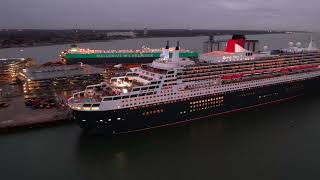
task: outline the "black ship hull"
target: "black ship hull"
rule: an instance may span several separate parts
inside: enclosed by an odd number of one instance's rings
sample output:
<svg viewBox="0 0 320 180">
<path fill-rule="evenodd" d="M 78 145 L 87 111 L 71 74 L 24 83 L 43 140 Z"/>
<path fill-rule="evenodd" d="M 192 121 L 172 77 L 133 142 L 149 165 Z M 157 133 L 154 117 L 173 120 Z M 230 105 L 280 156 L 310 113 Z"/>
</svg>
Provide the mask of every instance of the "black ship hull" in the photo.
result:
<svg viewBox="0 0 320 180">
<path fill-rule="evenodd" d="M 218 94 L 207 95 L 174 101 L 167 102 L 163 104 L 157 104 L 128 109 L 121 109 L 117 110 L 89 112 L 87 111 L 73 111 L 74 118 L 81 127 L 87 130 L 92 130 L 103 131 L 107 133 L 115 133 L 113 134 L 138 131 L 186 122 L 203 118 L 209 116 L 221 114 L 259 106 L 279 101 L 285 100 L 308 93 L 317 92 L 320 88 L 320 77 L 310 79 L 301 81 L 289 82 L 267 86 Z"/>
<path fill-rule="evenodd" d="M 65 63 L 69 65 L 74 64 L 85 63 L 83 64 L 95 65 L 114 64 L 137 64 L 146 63 L 150 63 L 156 58 L 152 57 L 142 57 L 140 58 L 103 58 L 85 59 L 75 59 L 77 58 L 67 59 L 66 58 Z"/>
</svg>

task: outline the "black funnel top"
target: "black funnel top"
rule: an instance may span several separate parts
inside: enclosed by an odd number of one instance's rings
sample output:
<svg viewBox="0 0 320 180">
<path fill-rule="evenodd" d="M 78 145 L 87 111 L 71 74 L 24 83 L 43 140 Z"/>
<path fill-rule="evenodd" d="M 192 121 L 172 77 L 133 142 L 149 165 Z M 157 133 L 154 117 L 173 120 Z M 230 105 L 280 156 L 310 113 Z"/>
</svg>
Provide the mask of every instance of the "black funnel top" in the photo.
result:
<svg viewBox="0 0 320 180">
<path fill-rule="evenodd" d="M 180 50 L 179 41 L 177 41 L 177 45 L 175 50 Z"/>
<path fill-rule="evenodd" d="M 167 41 L 166 49 L 169 49 L 169 41 Z"/>
<path fill-rule="evenodd" d="M 245 41 L 245 38 L 246 40 L 245 35 L 239 34 L 234 34 L 232 37 L 233 40 L 242 39 L 244 39 Z"/>
</svg>

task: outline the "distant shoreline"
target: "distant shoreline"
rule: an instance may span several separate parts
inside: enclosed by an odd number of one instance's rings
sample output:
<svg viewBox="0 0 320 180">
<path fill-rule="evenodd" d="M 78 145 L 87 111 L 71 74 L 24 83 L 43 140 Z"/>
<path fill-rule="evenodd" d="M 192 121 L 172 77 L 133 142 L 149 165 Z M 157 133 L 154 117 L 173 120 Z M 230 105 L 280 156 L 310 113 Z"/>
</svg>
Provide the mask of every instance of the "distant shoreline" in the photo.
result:
<svg viewBox="0 0 320 180">
<path fill-rule="evenodd" d="M 0 50 L 6 49 L 17 48 L 25 48 L 40 47 L 50 46 L 61 45 L 68 45 L 82 43 L 86 43 L 101 42 L 109 42 L 114 40 L 91 40 L 93 41 L 88 41 L 80 42 L 72 43 L 68 42 L 62 43 L 49 43 L 39 44 L 27 46 L 20 45 L 22 46 L 17 45 L 19 46 L 5 47 L 0 47 Z M 118 39 L 116 40 L 120 40 L 122 39 Z M 125 40 L 124 38 L 123 40 Z"/>
<path fill-rule="evenodd" d="M 288 33 L 283 31 L 251 31 L 229 30 L 152 30 L 148 31 L 148 35 L 144 35 L 142 30 L 128 31 L 127 32 L 133 32 L 135 35 L 132 37 L 120 36 L 110 37 L 106 34 L 111 30 L 105 31 L 101 30 L 97 31 L 81 30 L 73 31 L 75 30 L 26 30 L 22 31 L 12 30 L 7 31 L 0 31 L 0 49 L 19 48 L 39 47 L 44 46 L 64 45 L 69 44 L 87 43 L 98 42 L 107 42 L 115 40 L 137 39 L 144 38 L 152 38 L 175 37 L 192 37 L 216 35 L 216 36 L 225 35 L 236 34 L 236 33 L 249 35 L 260 34 L 267 34 Z M 127 31 L 119 30 L 119 33 Z"/>
</svg>

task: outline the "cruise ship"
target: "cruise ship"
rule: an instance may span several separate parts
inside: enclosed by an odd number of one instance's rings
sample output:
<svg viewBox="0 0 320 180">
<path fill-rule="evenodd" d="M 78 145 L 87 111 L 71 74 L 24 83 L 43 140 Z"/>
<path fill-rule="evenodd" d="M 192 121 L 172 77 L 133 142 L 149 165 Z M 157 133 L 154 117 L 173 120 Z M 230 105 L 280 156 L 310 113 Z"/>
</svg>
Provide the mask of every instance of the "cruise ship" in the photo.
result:
<svg viewBox="0 0 320 180">
<path fill-rule="evenodd" d="M 67 64 L 77 64 L 82 63 L 92 65 L 115 64 L 134 64 L 151 63 L 154 59 L 159 58 L 162 53 L 162 49 L 154 49 L 143 47 L 140 49 L 134 49 L 112 50 L 96 50 L 80 48 L 74 45 L 69 50 L 63 51 L 60 55 L 62 63 Z M 197 52 L 184 49 L 180 50 L 179 57 L 182 58 L 198 58 L 199 54 Z M 169 56 L 171 57 L 175 48 L 169 48 Z"/>
<path fill-rule="evenodd" d="M 225 51 L 217 51 L 201 55 L 197 60 L 179 57 L 179 43 L 170 58 L 168 47 L 164 49 L 161 58 L 155 59 L 152 63 L 140 65 L 142 67 L 132 68 L 125 76 L 111 78 L 110 81 L 88 86 L 85 90 L 74 94 L 68 101 L 73 112 L 73 116 L 77 123 L 83 128 L 90 131 L 101 131 L 114 134 L 133 132 L 197 120 L 206 117 L 259 106 L 274 102 L 286 100 L 320 89 L 320 50 L 315 47 L 312 40 L 308 47 L 301 47 L 301 42 L 295 46 L 290 42 L 288 48 L 270 51 L 253 52 L 245 49 L 245 37 L 241 35 L 235 35 L 228 41 Z"/>
</svg>

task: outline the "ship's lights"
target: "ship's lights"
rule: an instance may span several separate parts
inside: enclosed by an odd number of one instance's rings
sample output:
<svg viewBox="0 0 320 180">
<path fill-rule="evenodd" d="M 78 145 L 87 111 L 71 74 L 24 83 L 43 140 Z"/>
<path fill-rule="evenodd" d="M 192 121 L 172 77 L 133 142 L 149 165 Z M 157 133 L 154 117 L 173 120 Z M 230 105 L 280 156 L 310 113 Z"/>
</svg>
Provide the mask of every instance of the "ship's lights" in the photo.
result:
<svg viewBox="0 0 320 180">
<path fill-rule="evenodd" d="M 77 52 L 77 48 L 73 48 L 72 47 L 71 52 Z"/>
<path fill-rule="evenodd" d="M 128 90 L 126 89 L 122 89 L 123 94 L 124 93 L 128 93 Z"/>
<path fill-rule="evenodd" d="M 132 84 L 124 81 L 118 81 L 114 83 L 115 86 L 120 87 L 130 87 L 131 85 Z"/>
</svg>

